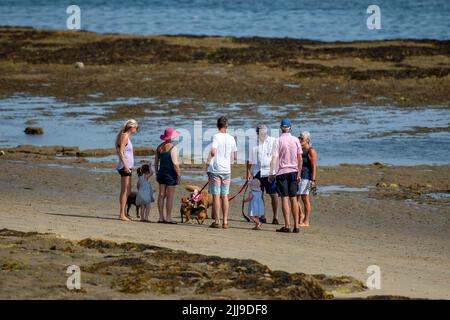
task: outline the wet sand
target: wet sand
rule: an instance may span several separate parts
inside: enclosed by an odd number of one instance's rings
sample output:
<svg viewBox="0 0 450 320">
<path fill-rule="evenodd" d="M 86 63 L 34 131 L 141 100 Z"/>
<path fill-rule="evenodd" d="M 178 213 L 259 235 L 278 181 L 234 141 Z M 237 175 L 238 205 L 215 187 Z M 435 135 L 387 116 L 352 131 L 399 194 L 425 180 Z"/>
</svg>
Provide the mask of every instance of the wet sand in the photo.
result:
<svg viewBox="0 0 450 320">
<path fill-rule="evenodd" d="M 111 173 L 98 173 L 87 171 L 84 163 L 74 164 L 74 169 L 49 166 L 50 160 L 7 160 L 3 158 L 0 162 L 0 180 L 9 182 L 0 185 L 0 225 L 4 228 L 23 231 L 51 232 L 71 240 L 90 238 L 111 240 L 117 242 L 135 242 L 195 253 L 242 259 L 253 259 L 273 270 L 310 274 L 324 274 L 328 276 L 351 276 L 365 284 L 367 278 L 366 267 L 374 264 L 380 266 L 382 275 L 381 289 L 347 293 L 343 290 L 330 291 L 338 298 L 390 295 L 420 298 L 450 298 L 449 273 L 450 268 L 449 229 L 450 210 L 447 203 L 420 200 L 410 201 L 399 195 L 405 194 L 406 186 L 413 184 L 419 178 L 425 188 L 434 191 L 443 190 L 449 187 L 449 166 L 424 167 L 337 166 L 320 168 L 320 185 L 371 186 L 368 192 L 322 192 L 313 199 L 313 210 L 312 226 L 298 234 L 279 234 L 275 232 L 276 226 L 268 224 L 260 232 L 251 230 L 252 225 L 242 220 L 240 196 L 231 203 L 231 230 L 212 230 L 205 225 L 166 225 L 136 222 L 126 223 L 117 221 L 117 196 L 119 180 L 110 163 Z M 9 287 L 7 297 L 37 297 L 50 289 L 45 285 L 38 285 L 28 296 L 26 287 Z M 398 182 L 400 190 L 386 190 L 375 187 L 379 181 Z M 184 295 L 157 293 L 151 290 L 140 294 L 144 297 L 180 297 Z M 13 261 L 23 261 L 32 251 L 22 250 L 7 258 Z M 107 289 L 109 297 L 139 298 L 139 294 L 125 294 Z M 250 298 L 254 296 L 245 290 L 235 295 L 227 293 L 224 297 Z M 66 256 L 56 269 L 65 274 L 65 266 L 73 260 Z M 2 256 L 8 253 L 10 241 L 3 239 Z M 111 278 L 98 276 L 97 282 L 101 282 L 103 287 Z M 187 193 L 180 186 L 177 190 L 176 200 Z M 84 297 L 96 297 L 96 291 L 91 288 Z M 156 221 L 157 213 L 154 205 L 151 212 L 151 220 Z M 9 274 L 7 279 L 18 279 L 21 273 Z M 235 183 L 232 187 L 232 195 L 241 187 Z M 75 296 L 64 293 L 64 297 L 83 297 L 82 292 Z M 236 176 L 243 172 L 235 167 L 232 172 Z M 51 274 L 41 274 L 43 283 Z M 174 215 L 178 218 L 178 206 L 176 202 Z M 57 289 L 51 296 L 60 297 Z M 96 261 L 88 259 L 87 265 Z M 198 298 L 209 296 L 193 295 Z"/>
</svg>

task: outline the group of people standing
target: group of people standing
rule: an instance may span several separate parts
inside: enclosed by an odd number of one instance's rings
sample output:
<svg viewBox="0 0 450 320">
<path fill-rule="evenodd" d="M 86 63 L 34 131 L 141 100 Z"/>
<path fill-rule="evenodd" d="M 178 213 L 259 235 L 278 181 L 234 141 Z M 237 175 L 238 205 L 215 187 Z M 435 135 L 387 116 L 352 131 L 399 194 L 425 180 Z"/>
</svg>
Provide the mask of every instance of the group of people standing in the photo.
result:
<svg viewBox="0 0 450 320">
<path fill-rule="evenodd" d="M 280 126 L 281 134 L 278 138 L 270 137 L 268 133 L 268 127 L 264 124 L 259 124 L 256 129 L 258 137 L 256 146 L 252 147 L 247 165 L 247 179 L 258 179 L 261 191 L 270 195 L 273 214 L 272 224 L 279 224 L 278 217 L 278 209 L 279 199 L 280 197 L 284 221 L 284 226 L 276 231 L 281 232 L 299 232 L 299 227 L 309 227 L 311 211 L 310 196 L 310 190 L 316 185 L 317 165 L 317 153 L 312 147 L 310 132 L 305 131 L 301 133 L 299 139 L 291 135 L 292 125 L 290 119 L 282 119 Z M 256 224 L 255 229 L 260 229 L 260 222 L 267 222 L 264 215 L 260 218 L 255 219 Z M 291 211 L 294 218 L 294 228 L 290 229 L 290 221 Z"/>
<path fill-rule="evenodd" d="M 255 223 L 254 230 L 260 230 L 263 222 L 267 222 L 264 206 L 264 193 L 269 194 L 273 215 L 272 224 L 279 224 L 278 215 L 278 208 L 280 197 L 284 221 L 284 226 L 278 229 L 277 232 L 291 232 L 298 233 L 301 227 L 309 227 L 311 213 L 310 192 L 316 183 L 317 167 L 317 151 L 312 148 L 311 135 L 307 131 L 302 132 L 298 138 L 291 135 L 292 125 L 289 119 L 282 119 L 280 126 L 281 134 L 277 139 L 268 135 L 268 127 L 264 124 L 258 124 L 256 128 L 257 138 L 257 144 L 251 148 L 246 165 L 246 179 L 250 181 L 251 189 L 248 197 L 244 201 L 249 202 L 248 211 L 249 216 Z M 212 137 L 212 144 L 207 161 L 208 191 L 212 196 L 212 205 L 214 222 L 209 227 L 229 229 L 228 219 L 229 207 L 229 194 L 231 178 L 231 165 L 237 158 L 237 146 L 235 138 L 228 133 L 229 124 L 227 117 L 221 116 L 217 121 L 218 132 Z M 158 199 L 159 223 L 176 223 L 172 218 L 172 213 L 175 188 L 180 182 L 181 176 L 176 147 L 172 140 L 179 136 L 179 132 L 172 128 L 167 128 L 160 138 L 163 142 L 156 148 L 154 167 L 157 181 L 159 185 Z M 120 211 L 119 219 L 129 221 L 125 211 L 128 196 L 131 192 L 131 178 L 134 165 L 133 148 L 130 137 L 138 131 L 139 126 L 135 120 L 128 120 L 122 127 L 116 138 L 116 146 L 119 158 L 117 170 L 121 177 Z M 146 175 L 142 179 L 142 171 L 138 184 L 139 189 L 148 181 L 148 177 L 152 175 L 151 165 L 150 170 L 146 170 Z M 291 230 L 290 215 L 294 216 L 294 226 Z M 150 200 L 146 197 L 144 206 L 148 205 Z M 142 201 L 138 191 L 137 201 Z"/>
<path fill-rule="evenodd" d="M 159 189 L 157 201 L 159 214 L 159 218 L 158 223 L 163 223 L 176 224 L 172 217 L 173 203 L 176 185 L 180 183 L 181 176 L 180 171 L 177 148 L 172 141 L 179 136 L 179 132 L 172 128 L 167 128 L 160 138 L 163 142 L 156 148 L 154 168 L 159 185 Z M 132 189 L 132 174 L 134 167 L 134 153 L 131 138 L 139 129 L 138 123 L 134 119 L 130 119 L 122 126 L 117 135 L 116 140 L 116 146 L 118 157 L 118 163 L 116 168 L 121 178 L 120 205 L 119 219 L 125 221 L 131 221 L 126 212 L 127 201 Z M 150 209 L 150 204 L 154 202 L 153 195 L 153 189 L 149 179 L 153 174 L 151 163 L 142 165 L 137 171 L 139 176 L 138 186 L 138 192 L 136 198 L 136 205 L 141 207 L 141 220 L 148 221 L 148 213 Z"/>
</svg>

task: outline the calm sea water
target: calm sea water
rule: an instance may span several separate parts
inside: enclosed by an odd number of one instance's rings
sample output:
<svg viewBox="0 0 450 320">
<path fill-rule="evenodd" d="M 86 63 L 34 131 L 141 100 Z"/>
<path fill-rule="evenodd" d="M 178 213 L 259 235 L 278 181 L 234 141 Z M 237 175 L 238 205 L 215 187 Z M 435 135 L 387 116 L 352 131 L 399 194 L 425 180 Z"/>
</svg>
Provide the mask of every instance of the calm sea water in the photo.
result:
<svg viewBox="0 0 450 320">
<path fill-rule="evenodd" d="M 191 155 L 198 159 L 211 141 L 211 135 L 216 133 L 215 125 L 217 114 L 225 114 L 230 118 L 231 130 L 240 129 L 253 131 L 257 124 L 263 121 L 270 127 L 272 137 L 279 134 L 278 126 L 281 119 L 288 116 L 293 121 L 293 134 L 297 136 L 302 131 L 307 130 L 311 132 L 314 145 L 319 153 L 319 164 L 324 165 L 335 165 L 345 163 L 372 163 L 377 161 L 397 165 L 438 164 L 450 164 L 450 132 L 446 130 L 417 134 L 410 132 L 418 128 L 448 128 L 450 116 L 450 109 L 443 107 L 400 108 L 392 107 L 350 106 L 335 108 L 322 108 L 311 110 L 301 105 L 264 105 L 249 103 L 237 103 L 221 104 L 202 102 L 201 112 L 188 109 L 184 100 L 161 100 L 152 97 L 144 98 L 118 99 L 113 101 L 84 103 L 78 104 L 59 101 L 51 97 L 37 97 L 22 95 L 18 95 L 0 100 L 0 147 L 11 147 L 21 144 L 78 146 L 82 149 L 93 148 L 113 148 L 115 135 L 123 120 L 97 120 L 115 108 L 122 106 L 145 105 L 145 116 L 137 118 L 140 124 L 141 130 L 133 139 L 134 146 L 156 147 L 160 142 L 159 137 L 165 127 L 172 126 L 183 132 L 182 138 L 192 142 Z M 26 120 L 35 120 L 35 126 L 44 128 L 45 134 L 40 136 L 28 136 L 23 132 Z M 194 121 L 201 121 L 200 138 L 204 137 L 199 150 L 194 146 L 199 140 L 194 138 Z M 248 141 L 238 140 L 239 155 L 245 156 L 245 152 L 248 148 Z M 169 108 L 175 113 L 168 115 L 164 112 Z"/>
<path fill-rule="evenodd" d="M 0 0 L 0 25 L 30 26 L 40 28 L 65 29 L 67 17 L 66 9 L 69 4 L 77 4 L 81 9 L 81 29 L 105 33 L 158 34 L 183 34 L 284 37 L 303 38 L 327 41 L 345 41 L 366 39 L 417 38 L 450 39 L 450 0 L 386 0 L 368 1 L 346 0 L 237 0 L 139 0 L 135 1 L 119 0 L 98 1 L 90 0 L 60 1 L 36 0 Z M 365 10 L 372 4 L 377 4 L 381 9 L 381 30 L 368 30 L 366 23 L 368 15 Z"/>
</svg>

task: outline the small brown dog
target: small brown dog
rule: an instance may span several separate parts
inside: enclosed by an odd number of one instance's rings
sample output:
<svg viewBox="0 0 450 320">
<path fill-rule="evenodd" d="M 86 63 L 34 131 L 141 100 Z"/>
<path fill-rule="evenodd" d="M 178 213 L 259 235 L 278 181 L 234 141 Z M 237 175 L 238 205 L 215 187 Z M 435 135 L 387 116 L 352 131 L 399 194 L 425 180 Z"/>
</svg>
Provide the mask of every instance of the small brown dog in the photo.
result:
<svg viewBox="0 0 450 320">
<path fill-rule="evenodd" d="M 135 192 L 131 192 L 127 199 L 127 207 L 126 214 L 128 218 L 130 218 L 129 213 L 130 210 L 132 205 L 136 206 L 136 216 L 139 220 L 140 216 L 139 211 L 139 206 L 136 205 L 136 199 L 137 193 Z"/>
<path fill-rule="evenodd" d="M 211 205 L 212 206 L 213 201 L 212 199 L 212 195 L 209 194 L 207 188 L 206 188 L 201 192 L 202 198 L 199 204 L 204 206 L 208 209 Z M 200 190 L 201 188 L 197 186 L 193 185 L 187 185 L 186 184 L 185 189 L 190 192 L 194 192 L 196 190 Z"/>
<path fill-rule="evenodd" d="M 201 192 L 202 198 L 197 204 L 197 206 L 194 205 L 191 200 L 191 197 L 183 197 L 181 200 L 181 205 L 180 210 L 182 223 L 185 216 L 186 218 L 185 224 L 192 220 L 192 224 L 195 218 L 197 222 L 203 224 L 204 220 L 208 218 L 208 213 L 207 211 L 210 206 L 212 206 L 212 196 L 208 192 L 206 188 Z M 192 192 L 200 190 L 201 188 L 197 186 L 193 185 L 188 185 L 184 187 L 188 191 Z"/>
<path fill-rule="evenodd" d="M 196 208 L 194 205 L 191 201 L 189 197 L 183 197 L 181 200 L 181 205 L 180 209 L 181 217 L 182 222 L 187 223 L 192 222 L 190 223 L 194 223 L 194 219 L 196 220 L 198 224 L 203 224 L 204 220 L 208 218 L 207 212 L 207 208 L 204 204 L 199 204 Z M 186 220 L 184 222 L 183 219 L 185 216 Z"/>
</svg>

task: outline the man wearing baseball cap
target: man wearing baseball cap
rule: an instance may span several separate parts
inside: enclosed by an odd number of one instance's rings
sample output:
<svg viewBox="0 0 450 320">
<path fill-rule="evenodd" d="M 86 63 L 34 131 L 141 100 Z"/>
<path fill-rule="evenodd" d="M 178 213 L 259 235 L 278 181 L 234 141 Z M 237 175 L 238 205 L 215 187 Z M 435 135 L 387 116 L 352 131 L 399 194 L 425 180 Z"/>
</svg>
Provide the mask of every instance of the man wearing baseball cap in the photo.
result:
<svg viewBox="0 0 450 320">
<path fill-rule="evenodd" d="M 270 170 L 269 182 L 272 182 L 275 178 L 277 191 L 282 200 L 282 210 L 285 222 L 285 226 L 277 230 L 277 232 L 291 232 L 290 225 L 290 210 L 291 208 L 294 219 L 294 224 L 293 233 L 299 233 L 299 211 L 296 196 L 298 189 L 298 185 L 301 180 L 300 174 L 302 167 L 302 149 L 299 140 L 295 137 L 291 135 L 291 121 L 288 119 L 283 119 L 280 124 L 281 134 L 279 138 L 275 140 L 273 148 Z M 289 202 L 291 207 L 289 208 Z"/>
<path fill-rule="evenodd" d="M 269 182 L 268 179 L 270 172 L 270 165 L 272 157 L 272 152 L 275 138 L 268 135 L 268 128 L 265 124 L 259 123 L 256 128 L 257 138 L 256 144 L 252 147 L 249 154 L 249 158 L 247 162 L 247 179 L 250 180 L 254 178 L 260 180 L 262 192 L 266 192 L 270 196 L 271 200 L 273 215 L 272 224 L 278 224 L 278 196 L 275 181 Z M 260 221 L 264 222 L 267 220 L 263 216 Z"/>
</svg>

